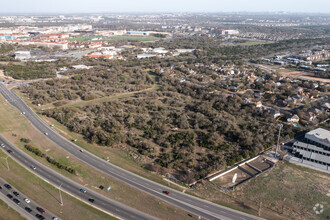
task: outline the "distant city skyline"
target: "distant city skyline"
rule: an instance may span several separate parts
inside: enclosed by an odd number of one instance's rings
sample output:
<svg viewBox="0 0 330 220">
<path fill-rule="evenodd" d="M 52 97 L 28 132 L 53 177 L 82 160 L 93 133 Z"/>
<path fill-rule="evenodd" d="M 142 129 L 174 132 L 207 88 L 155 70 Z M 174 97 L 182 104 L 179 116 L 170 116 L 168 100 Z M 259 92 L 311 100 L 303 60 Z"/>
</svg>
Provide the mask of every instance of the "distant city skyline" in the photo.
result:
<svg viewBox="0 0 330 220">
<path fill-rule="evenodd" d="M 214 0 L 169 0 L 165 1 L 145 0 L 123 0 L 119 1 L 107 0 L 95 0 L 91 1 L 83 0 L 59 0 L 55 1 L 45 0 L 14 0 L 2 2 L 0 9 L 0 14 L 31 13 L 135 13 L 145 13 L 174 12 L 277 12 L 281 11 L 285 12 L 312 13 L 330 13 L 330 1 L 326 0 L 316 0 L 312 1 L 302 0 L 281 0 L 273 1 L 251 0 L 234 0 L 230 1 Z"/>
</svg>

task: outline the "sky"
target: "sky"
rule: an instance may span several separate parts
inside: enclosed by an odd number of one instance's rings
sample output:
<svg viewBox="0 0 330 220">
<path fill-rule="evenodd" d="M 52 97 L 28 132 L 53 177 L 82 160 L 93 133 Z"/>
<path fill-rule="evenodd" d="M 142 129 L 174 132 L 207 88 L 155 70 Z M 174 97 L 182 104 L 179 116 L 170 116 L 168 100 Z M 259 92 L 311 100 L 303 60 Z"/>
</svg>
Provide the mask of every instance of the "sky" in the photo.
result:
<svg viewBox="0 0 330 220">
<path fill-rule="evenodd" d="M 1 0 L 0 9 L 0 14 L 23 13 L 109 13 L 142 12 L 276 12 L 280 11 L 291 12 L 330 13 L 330 0 L 274 0 L 270 1 L 264 0 Z"/>
</svg>

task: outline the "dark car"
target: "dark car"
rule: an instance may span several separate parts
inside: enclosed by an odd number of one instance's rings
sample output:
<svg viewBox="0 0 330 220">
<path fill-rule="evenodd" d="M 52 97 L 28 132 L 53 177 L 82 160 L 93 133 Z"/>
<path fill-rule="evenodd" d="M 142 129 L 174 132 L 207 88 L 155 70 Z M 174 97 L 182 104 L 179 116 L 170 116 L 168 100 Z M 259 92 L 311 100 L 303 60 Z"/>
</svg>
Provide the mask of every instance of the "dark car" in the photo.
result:
<svg viewBox="0 0 330 220">
<path fill-rule="evenodd" d="M 88 199 L 89 202 L 94 203 L 95 200 L 90 198 L 91 199 Z"/>
<path fill-rule="evenodd" d="M 19 193 L 15 191 L 14 190 L 13 194 L 18 197 L 19 195 Z"/>
<path fill-rule="evenodd" d="M 2 189 L 1 185 L 0 187 L 0 191 Z"/>
<path fill-rule="evenodd" d="M 39 214 L 34 215 L 39 219 L 41 220 L 45 220 L 45 217 Z"/>
<path fill-rule="evenodd" d="M 5 187 L 10 190 L 12 187 L 8 184 L 4 184 Z"/>
<path fill-rule="evenodd" d="M 35 208 L 41 213 L 44 214 L 45 212 L 45 210 L 39 207 Z"/>
<path fill-rule="evenodd" d="M 16 204 L 20 204 L 20 201 L 18 199 L 14 198 L 13 200 Z"/>
<path fill-rule="evenodd" d="M 28 207 L 25 207 L 25 210 L 30 213 L 32 212 L 32 209 Z"/>
<path fill-rule="evenodd" d="M 10 194 L 7 194 L 7 197 L 11 199 L 12 198 L 14 197 Z"/>
<path fill-rule="evenodd" d="M 7 150 L 8 153 L 12 153 L 12 150 Z"/>
</svg>

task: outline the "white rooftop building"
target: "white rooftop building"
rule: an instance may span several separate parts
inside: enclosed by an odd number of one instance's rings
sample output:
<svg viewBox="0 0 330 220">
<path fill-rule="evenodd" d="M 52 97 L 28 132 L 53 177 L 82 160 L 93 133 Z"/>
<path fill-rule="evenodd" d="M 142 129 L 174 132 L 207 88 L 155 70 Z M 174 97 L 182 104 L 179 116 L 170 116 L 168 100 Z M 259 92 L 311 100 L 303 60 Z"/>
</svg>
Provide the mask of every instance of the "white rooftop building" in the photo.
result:
<svg viewBox="0 0 330 220">
<path fill-rule="evenodd" d="M 313 143 L 319 146 L 324 148 L 325 150 L 329 150 L 330 148 L 330 131 L 327 130 L 322 128 L 318 128 L 316 129 L 311 131 L 305 134 L 305 138 L 312 142 Z"/>
</svg>

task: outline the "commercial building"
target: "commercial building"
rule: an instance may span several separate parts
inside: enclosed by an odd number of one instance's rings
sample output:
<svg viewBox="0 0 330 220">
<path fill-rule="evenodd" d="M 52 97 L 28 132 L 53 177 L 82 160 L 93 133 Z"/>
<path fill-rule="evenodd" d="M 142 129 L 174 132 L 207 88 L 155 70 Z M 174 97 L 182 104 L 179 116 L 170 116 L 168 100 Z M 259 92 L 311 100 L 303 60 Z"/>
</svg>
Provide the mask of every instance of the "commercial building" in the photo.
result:
<svg viewBox="0 0 330 220">
<path fill-rule="evenodd" d="M 305 134 L 305 138 L 308 142 L 316 145 L 324 149 L 329 151 L 330 149 L 330 131 L 327 130 L 322 128 L 318 128 L 316 129 L 311 131 Z"/>
<path fill-rule="evenodd" d="M 322 128 L 318 128 L 305 134 L 305 141 L 297 141 L 293 143 L 291 153 L 285 156 L 285 159 L 291 162 L 296 164 L 325 172 L 330 173 L 330 131 Z"/>
</svg>

